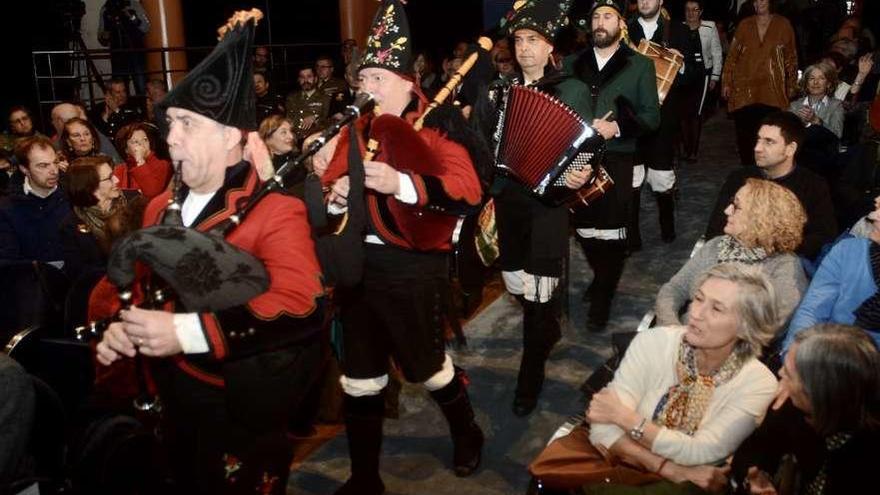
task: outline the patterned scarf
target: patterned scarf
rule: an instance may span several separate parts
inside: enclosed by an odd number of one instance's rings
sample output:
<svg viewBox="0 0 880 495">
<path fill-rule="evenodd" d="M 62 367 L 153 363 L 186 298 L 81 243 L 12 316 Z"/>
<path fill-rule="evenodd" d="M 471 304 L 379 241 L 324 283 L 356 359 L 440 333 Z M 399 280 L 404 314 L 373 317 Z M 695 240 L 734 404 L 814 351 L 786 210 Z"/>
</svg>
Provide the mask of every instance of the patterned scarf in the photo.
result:
<svg viewBox="0 0 880 495">
<path fill-rule="evenodd" d="M 854 312 L 856 318 L 854 323 L 861 328 L 871 331 L 877 331 L 880 327 L 880 292 L 877 292 L 866 299 Z M 869 258 L 871 267 L 872 275 L 876 285 L 880 286 L 880 244 L 872 241 L 869 250 Z"/>
<path fill-rule="evenodd" d="M 725 384 L 738 373 L 750 356 L 739 350 L 739 344 L 718 370 L 709 375 L 701 375 L 697 370 L 695 349 L 682 338 L 678 359 L 676 366 L 678 382 L 669 388 L 656 407 L 652 419 L 655 424 L 676 430 L 692 436 L 698 429 L 716 387 Z"/>
<path fill-rule="evenodd" d="M 753 264 L 761 262 L 767 258 L 767 253 L 763 248 L 759 247 L 749 248 L 742 245 L 739 241 L 728 235 L 724 235 L 720 242 L 720 248 L 717 259 L 717 263 L 738 262 L 748 264 Z"/>
<path fill-rule="evenodd" d="M 74 211 L 78 218 L 83 222 L 84 226 L 80 226 L 81 232 L 90 232 L 97 238 L 100 245 L 104 245 L 108 244 L 109 234 L 106 227 L 107 220 L 113 215 L 118 213 L 120 209 L 125 207 L 127 203 L 126 199 L 122 194 L 119 197 L 113 200 L 109 211 L 105 212 L 100 209 L 98 205 L 83 208 L 74 206 Z"/>
<path fill-rule="evenodd" d="M 824 495 L 827 482 L 827 457 L 817 475 L 807 487 L 805 493 L 808 495 Z M 825 439 L 826 448 L 829 454 L 843 447 L 853 436 L 849 433 L 841 432 L 831 435 Z"/>
</svg>

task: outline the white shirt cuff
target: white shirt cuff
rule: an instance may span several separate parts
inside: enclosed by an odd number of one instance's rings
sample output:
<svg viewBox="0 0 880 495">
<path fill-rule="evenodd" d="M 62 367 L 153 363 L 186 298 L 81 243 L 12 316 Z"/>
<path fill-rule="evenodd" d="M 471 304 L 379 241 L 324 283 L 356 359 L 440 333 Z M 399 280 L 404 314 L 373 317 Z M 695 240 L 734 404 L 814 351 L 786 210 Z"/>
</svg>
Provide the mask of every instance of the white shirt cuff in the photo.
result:
<svg viewBox="0 0 880 495">
<path fill-rule="evenodd" d="M 403 203 L 413 205 L 418 203 L 418 195 L 417 193 L 411 177 L 407 174 L 398 171 L 399 183 L 399 193 L 394 195 L 394 198 Z"/>
<path fill-rule="evenodd" d="M 210 350 L 202 328 L 198 313 L 173 314 L 173 320 L 175 332 L 184 354 L 191 354 L 206 353 Z"/>
<path fill-rule="evenodd" d="M 621 136 L 621 132 L 619 124 L 615 121 L 613 121 L 617 129 L 616 133 L 615 134 L 615 138 L 620 138 Z"/>
<path fill-rule="evenodd" d="M 339 205 L 335 203 L 328 203 L 327 211 L 332 215 L 341 215 L 347 211 L 347 207 Z"/>
</svg>

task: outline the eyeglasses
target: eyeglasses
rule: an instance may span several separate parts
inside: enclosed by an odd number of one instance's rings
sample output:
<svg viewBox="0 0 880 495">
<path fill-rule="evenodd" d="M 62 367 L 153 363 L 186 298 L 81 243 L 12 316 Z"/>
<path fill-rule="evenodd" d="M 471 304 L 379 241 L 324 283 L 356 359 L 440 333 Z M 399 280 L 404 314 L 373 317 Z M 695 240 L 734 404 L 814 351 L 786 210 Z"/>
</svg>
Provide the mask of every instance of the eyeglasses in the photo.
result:
<svg viewBox="0 0 880 495">
<path fill-rule="evenodd" d="M 128 144 L 144 145 L 148 145 L 150 140 L 146 139 L 129 139 Z"/>
<path fill-rule="evenodd" d="M 332 69 L 333 67 L 333 65 L 317 65 L 317 68 L 328 68 Z"/>
<path fill-rule="evenodd" d="M 99 182 L 110 181 L 114 178 L 114 175 L 111 174 L 111 175 L 105 178 L 103 178 L 99 179 Z"/>
</svg>

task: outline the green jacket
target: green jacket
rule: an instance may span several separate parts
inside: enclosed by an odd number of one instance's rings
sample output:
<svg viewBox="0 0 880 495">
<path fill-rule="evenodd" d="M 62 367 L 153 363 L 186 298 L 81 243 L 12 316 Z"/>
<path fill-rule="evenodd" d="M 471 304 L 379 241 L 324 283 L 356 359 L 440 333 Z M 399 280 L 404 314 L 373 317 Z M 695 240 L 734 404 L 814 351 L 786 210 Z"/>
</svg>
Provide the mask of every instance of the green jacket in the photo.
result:
<svg viewBox="0 0 880 495">
<path fill-rule="evenodd" d="M 616 121 L 620 129 L 620 137 L 613 138 L 607 144 L 608 150 L 613 152 L 634 153 L 636 148 L 636 138 L 647 132 L 655 130 L 660 124 L 660 108 L 657 91 L 654 66 L 650 59 L 635 52 L 623 44 L 599 72 L 592 46 L 563 60 L 563 71 L 573 77 L 557 85 L 560 98 L 575 109 L 589 123 L 595 118 L 600 118 L 613 111 L 611 119 Z M 595 87 L 595 97 L 591 89 Z"/>
</svg>

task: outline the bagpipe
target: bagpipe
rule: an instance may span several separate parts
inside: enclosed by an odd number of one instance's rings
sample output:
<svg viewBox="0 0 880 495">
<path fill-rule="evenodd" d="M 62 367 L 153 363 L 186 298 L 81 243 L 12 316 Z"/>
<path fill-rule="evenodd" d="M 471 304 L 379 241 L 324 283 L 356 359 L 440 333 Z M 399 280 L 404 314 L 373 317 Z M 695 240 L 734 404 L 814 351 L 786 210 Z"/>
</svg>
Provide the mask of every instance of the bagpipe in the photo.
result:
<svg viewBox="0 0 880 495">
<path fill-rule="evenodd" d="M 399 171 L 408 171 L 423 175 L 441 175 L 446 169 L 433 151 L 419 134 L 427 117 L 447 99 L 478 60 L 479 52 L 474 50 L 413 124 L 396 115 L 382 114 L 372 117 L 369 122 L 359 122 L 350 129 L 359 133 L 368 129 L 364 140 L 378 145 L 367 159 L 375 157 Z M 383 201 L 400 229 L 402 238 L 392 239 L 403 245 L 409 245 L 420 251 L 431 251 L 441 248 L 449 242 L 450 235 L 458 221 L 458 215 L 435 208 L 426 208 L 402 203 L 390 197 L 384 199 L 371 194 L 367 199 L 367 209 L 375 211 L 378 207 L 378 202 Z M 326 184 L 347 174 L 351 176 L 352 146 L 350 146 L 348 159 L 333 159 L 322 178 Z M 356 149 L 366 148 L 361 142 L 361 136 L 348 135 Z M 491 47 L 487 38 L 481 46 L 485 50 Z M 385 236 L 395 238 L 396 234 L 386 231 Z M 355 178 L 350 176 L 350 184 L 355 185 Z M 353 203 L 350 193 L 348 203 L 350 208 Z"/>
<path fill-rule="evenodd" d="M 285 178 L 360 115 L 363 108 L 371 105 L 372 95 L 362 94 L 343 112 L 343 118 L 326 129 L 297 157 L 279 167 L 271 178 L 262 184 L 249 196 L 239 200 L 234 213 L 206 232 L 183 226 L 181 215 L 181 164 L 176 162 L 171 198 L 159 224 L 137 230 L 117 242 L 109 255 L 107 278 L 117 289 L 121 310 L 129 309 L 137 302 L 139 306 L 154 309 L 164 308 L 170 303 L 179 302 L 189 312 L 213 312 L 242 305 L 269 289 L 269 276 L 263 263 L 251 254 L 225 240 L 248 216 L 259 203 L 271 193 L 285 191 Z M 75 328 L 76 340 L 87 342 L 99 339 L 112 323 L 120 320 L 118 311 L 114 316 Z M 157 403 L 149 398 L 141 354 L 136 354 L 140 395 L 134 402 L 138 410 L 152 410 Z M 150 277 L 143 277 L 142 265 L 149 269 Z M 351 228 L 355 230 L 357 222 L 351 222 Z"/>
</svg>

